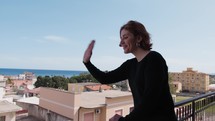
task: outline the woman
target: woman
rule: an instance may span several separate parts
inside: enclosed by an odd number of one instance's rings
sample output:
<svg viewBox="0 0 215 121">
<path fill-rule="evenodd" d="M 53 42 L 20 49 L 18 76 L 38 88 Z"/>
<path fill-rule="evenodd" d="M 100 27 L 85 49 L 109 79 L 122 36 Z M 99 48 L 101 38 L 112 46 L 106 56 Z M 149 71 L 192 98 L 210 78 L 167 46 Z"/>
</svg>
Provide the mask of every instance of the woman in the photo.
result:
<svg viewBox="0 0 215 121">
<path fill-rule="evenodd" d="M 155 51 L 152 51 L 151 48 L 152 45 L 150 41 L 150 36 L 146 29 L 145 29 L 144 25 L 136 21 L 130 21 L 122 26 L 120 30 L 120 36 L 121 40 L 119 46 L 123 48 L 125 54 L 131 53 L 136 57 L 126 61 L 120 66 L 116 69 L 112 71 L 108 72 L 103 72 L 98 69 L 92 64 L 90 60 L 95 41 L 91 42 L 85 52 L 83 59 L 85 65 L 89 71 L 96 79 L 102 83 L 107 84 L 114 83 L 123 80 L 128 79 L 132 94 L 133 98 L 134 106 L 134 110 L 124 117 L 116 115 L 109 120 L 112 121 L 177 121 L 174 110 L 174 104 L 170 92 L 168 82 L 168 68 L 166 64 L 165 60 L 162 55 Z"/>
</svg>

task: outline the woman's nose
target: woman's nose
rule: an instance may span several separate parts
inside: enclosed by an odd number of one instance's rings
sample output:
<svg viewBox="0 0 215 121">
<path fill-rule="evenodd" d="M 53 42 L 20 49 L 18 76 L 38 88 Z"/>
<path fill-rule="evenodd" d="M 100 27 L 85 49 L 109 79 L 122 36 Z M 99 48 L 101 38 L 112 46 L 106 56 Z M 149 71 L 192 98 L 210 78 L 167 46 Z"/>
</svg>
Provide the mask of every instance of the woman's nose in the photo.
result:
<svg viewBox="0 0 215 121">
<path fill-rule="evenodd" d="M 119 44 L 120 47 L 122 47 L 122 42 L 123 44 L 122 39 Z"/>
<path fill-rule="evenodd" d="M 120 41 L 119 47 L 122 47 L 122 45 Z"/>
</svg>

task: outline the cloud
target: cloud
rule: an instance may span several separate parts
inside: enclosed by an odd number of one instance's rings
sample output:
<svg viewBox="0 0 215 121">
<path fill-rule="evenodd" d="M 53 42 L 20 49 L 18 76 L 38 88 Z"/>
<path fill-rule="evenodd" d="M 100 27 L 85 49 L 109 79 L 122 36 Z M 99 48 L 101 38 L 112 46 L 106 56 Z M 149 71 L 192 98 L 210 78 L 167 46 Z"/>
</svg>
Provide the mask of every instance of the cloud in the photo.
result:
<svg viewBox="0 0 215 121">
<path fill-rule="evenodd" d="M 68 39 L 64 37 L 52 35 L 47 35 L 49 36 L 45 36 L 44 39 L 48 41 L 55 42 L 64 42 L 68 41 Z"/>
<path fill-rule="evenodd" d="M 62 43 L 65 43 L 69 41 L 69 39 L 61 36 L 52 35 L 48 35 L 43 37 L 42 38 L 42 39 L 37 40 L 37 41 L 42 43 L 47 42 Z"/>
</svg>

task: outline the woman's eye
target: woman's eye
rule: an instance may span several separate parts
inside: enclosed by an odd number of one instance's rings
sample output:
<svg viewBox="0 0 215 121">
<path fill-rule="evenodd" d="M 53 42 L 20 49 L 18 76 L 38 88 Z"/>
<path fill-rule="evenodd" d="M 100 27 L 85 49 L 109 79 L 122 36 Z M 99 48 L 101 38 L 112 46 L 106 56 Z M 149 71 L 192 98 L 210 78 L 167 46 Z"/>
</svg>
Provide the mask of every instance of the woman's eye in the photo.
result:
<svg viewBox="0 0 215 121">
<path fill-rule="evenodd" d="M 129 37 L 125 37 L 122 39 L 127 39 Z"/>
</svg>

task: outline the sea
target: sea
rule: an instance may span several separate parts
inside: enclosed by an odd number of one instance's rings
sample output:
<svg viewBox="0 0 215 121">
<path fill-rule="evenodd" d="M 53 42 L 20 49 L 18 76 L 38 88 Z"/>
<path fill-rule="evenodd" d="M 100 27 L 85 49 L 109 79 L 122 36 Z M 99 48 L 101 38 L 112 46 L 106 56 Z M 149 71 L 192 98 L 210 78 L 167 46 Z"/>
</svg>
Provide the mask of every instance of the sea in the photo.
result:
<svg viewBox="0 0 215 121">
<path fill-rule="evenodd" d="M 87 71 L 70 70 L 53 70 L 37 69 L 18 69 L 4 68 L 0 68 L 0 75 L 9 76 L 16 76 L 20 74 L 24 74 L 26 72 L 31 72 L 35 74 L 35 76 L 59 76 L 68 77 L 77 76 L 81 74 L 82 73 L 86 73 Z"/>
</svg>

